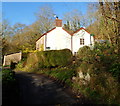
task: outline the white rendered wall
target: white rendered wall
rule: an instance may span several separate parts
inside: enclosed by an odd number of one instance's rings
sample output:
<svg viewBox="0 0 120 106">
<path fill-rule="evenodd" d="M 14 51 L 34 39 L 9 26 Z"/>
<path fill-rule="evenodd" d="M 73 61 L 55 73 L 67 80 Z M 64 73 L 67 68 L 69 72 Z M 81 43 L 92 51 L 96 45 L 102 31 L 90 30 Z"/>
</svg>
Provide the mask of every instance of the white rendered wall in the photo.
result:
<svg viewBox="0 0 120 106">
<path fill-rule="evenodd" d="M 91 43 L 93 43 L 93 37 L 91 36 L 91 41 L 90 41 L 90 34 L 83 29 L 73 35 L 72 43 L 73 42 L 73 51 L 72 52 L 73 52 L 73 55 L 75 52 L 78 52 L 78 51 L 80 47 L 82 47 L 86 45 L 86 46 L 90 46 Z M 84 45 L 80 45 L 80 38 L 84 38 Z M 92 41 L 92 42 L 91 42 Z"/>
<path fill-rule="evenodd" d="M 37 39 L 36 46 L 36 50 L 39 50 L 40 49 L 40 45 L 44 44 L 44 36 L 42 36 L 38 41 Z"/>
<path fill-rule="evenodd" d="M 66 49 L 67 48 L 71 50 L 71 35 L 70 35 L 65 31 L 61 28 L 63 27 L 55 27 L 57 28 L 47 34 L 46 38 L 47 37 L 46 43 L 47 41 L 46 46 L 46 47 L 50 47 L 50 50 L 55 50 Z"/>
</svg>

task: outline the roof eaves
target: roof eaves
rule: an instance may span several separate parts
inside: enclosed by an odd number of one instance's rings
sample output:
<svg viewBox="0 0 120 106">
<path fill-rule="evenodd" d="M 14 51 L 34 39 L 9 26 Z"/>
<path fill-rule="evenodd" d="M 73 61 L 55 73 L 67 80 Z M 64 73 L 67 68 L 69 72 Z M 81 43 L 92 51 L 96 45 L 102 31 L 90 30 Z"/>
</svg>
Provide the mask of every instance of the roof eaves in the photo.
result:
<svg viewBox="0 0 120 106">
<path fill-rule="evenodd" d="M 55 26 L 54 28 L 53 28 L 40 36 L 36 41 L 36 42 L 42 37 L 56 28 Z"/>
<path fill-rule="evenodd" d="M 90 32 L 88 32 L 85 28 L 81 27 L 81 28 L 74 32 L 73 34 L 77 33 L 78 32 L 83 29 L 84 30 L 88 33 L 90 34 Z"/>
</svg>

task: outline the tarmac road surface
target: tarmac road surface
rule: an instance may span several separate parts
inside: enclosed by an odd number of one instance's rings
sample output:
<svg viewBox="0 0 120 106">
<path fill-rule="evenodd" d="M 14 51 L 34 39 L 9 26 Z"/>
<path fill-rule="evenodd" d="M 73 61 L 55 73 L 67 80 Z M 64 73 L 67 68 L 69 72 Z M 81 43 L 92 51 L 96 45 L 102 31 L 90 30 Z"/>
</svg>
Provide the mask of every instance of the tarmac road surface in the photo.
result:
<svg viewBox="0 0 120 106">
<path fill-rule="evenodd" d="M 66 92 L 65 88 L 61 86 L 53 80 L 46 76 L 39 74 L 28 73 L 22 72 L 16 72 L 16 77 L 19 82 L 20 94 L 20 103 L 23 104 L 33 104 L 50 105 L 56 105 L 65 104 L 69 105 L 76 104 L 76 100 L 72 95 L 67 92 Z"/>
</svg>

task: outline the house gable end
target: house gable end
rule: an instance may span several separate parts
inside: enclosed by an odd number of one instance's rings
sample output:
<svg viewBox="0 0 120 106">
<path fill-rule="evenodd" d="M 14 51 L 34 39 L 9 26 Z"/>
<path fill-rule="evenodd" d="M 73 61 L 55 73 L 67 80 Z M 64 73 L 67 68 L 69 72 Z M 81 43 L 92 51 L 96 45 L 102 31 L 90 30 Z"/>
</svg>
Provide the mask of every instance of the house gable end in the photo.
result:
<svg viewBox="0 0 120 106">
<path fill-rule="evenodd" d="M 84 28 L 82 26 L 81 28 L 74 32 L 73 35 L 77 33 L 82 30 L 86 31 L 89 35 L 91 33 L 89 32 Z"/>
<path fill-rule="evenodd" d="M 36 42 L 45 35 L 50 32 L 54 30 L 55 29 L 57 28 L 55 27 L 53 28 L 40 36 L 36 41 Z"/>
</svg>

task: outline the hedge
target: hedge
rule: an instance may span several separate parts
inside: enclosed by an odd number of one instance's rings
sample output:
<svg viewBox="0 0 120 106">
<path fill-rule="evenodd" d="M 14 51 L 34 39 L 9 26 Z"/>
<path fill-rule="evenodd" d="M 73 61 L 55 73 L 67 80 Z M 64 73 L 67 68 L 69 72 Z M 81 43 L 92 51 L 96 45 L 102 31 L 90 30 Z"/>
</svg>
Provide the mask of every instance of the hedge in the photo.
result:
<svg viewBox="0 0 120 106">
<path fill-rule="evenodd" d="M 65 66 L 71 63 L 72 57 L 72 52 L 68 49 L 65 49 L 61 50 L 53 50 L 45 51 L 41 51 L 34 53 L 30 53 L 27 59 L 27 64 L 32 65 L 36 65 L 37 63 L 39 67 L 42 68 L 47 68 L 61 66 Z"/>
</svg>

